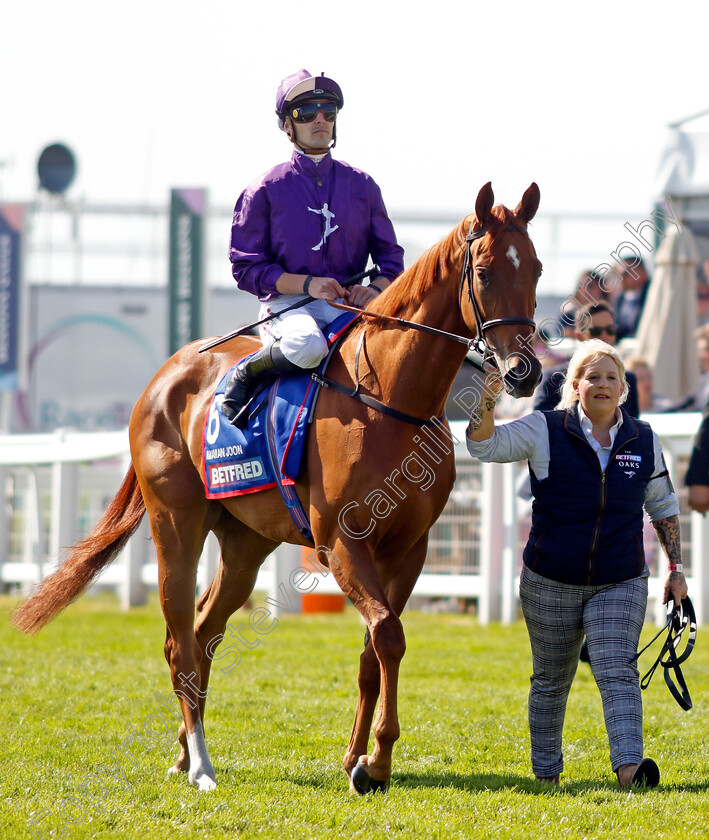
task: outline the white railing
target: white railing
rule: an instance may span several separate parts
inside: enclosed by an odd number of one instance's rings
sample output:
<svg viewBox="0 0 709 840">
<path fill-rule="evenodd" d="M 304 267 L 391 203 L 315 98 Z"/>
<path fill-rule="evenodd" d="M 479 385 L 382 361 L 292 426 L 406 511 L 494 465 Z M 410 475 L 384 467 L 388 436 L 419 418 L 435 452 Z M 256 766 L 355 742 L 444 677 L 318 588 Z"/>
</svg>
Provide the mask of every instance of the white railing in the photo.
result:
<svg viewBox="0 0 709 840">
<path fill-rule="evenodd" d="M 58 432 L 54 434 L 0 436 L 0 583 L 30 586 L 54 570 L 64 548 L 86 535 L 117 488 L 129 464 L 127 431 L 92 434 Z M 516 493 L 522 464 L 481 464 L 469 457 L 464 442 L 465 423 L 452 423 L 459 476 L 445 510 L 431 532 L 427 562 L 412 594 L 429 599 L 459 599 L 476 604 L 481 623 L 497 620 L 508 623 L 518 618 L 518 587 L 521 553 L 528 527 L 527 505 Z M 667 462 L 682 505 L 681 523 L 688 582 L 700 624 L 709 619 L 709 571 L 706 564 L 709 545 L 709 522 L 697 514 L 687 512 L 683 478 L 693 438 L 700 421 L 699 414 L 655 415 L 650 421 L 662 440 Z M 101 576 L 98 585 L 116 588 L 125 607 L 144 602 L 148 588 L 157 586 L 157 563 L 146 520 L 119 557 Z M 256 587 L 279 599 L 279 585 L 288 584 L 290 572 L 303 561 L 302 549 L 282 545 L 263 565 Z M 659 622 L 664 612 L 660 602 L 664 566 L 650 526 L 647 555 L 651 570 L 649 615 Z M 216 539 L 210 535 L 198 569 L 198 590 L 206 589 L 216 570 L 220 554 Z M 333 575 L 318 575 L 317 594 L 338 593 L 339 589 Z"/>
</svg>

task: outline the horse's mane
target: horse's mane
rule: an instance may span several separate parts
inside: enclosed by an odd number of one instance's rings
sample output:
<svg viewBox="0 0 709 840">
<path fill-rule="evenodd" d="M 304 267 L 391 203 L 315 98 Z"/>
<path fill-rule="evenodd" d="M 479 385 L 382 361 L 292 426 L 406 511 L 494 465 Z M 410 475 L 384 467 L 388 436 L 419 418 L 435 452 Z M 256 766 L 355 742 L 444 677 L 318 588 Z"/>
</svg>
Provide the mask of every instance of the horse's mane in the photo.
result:
<svg viewBox="0 0 709 840">
<path fill-rule="evenodd" d="M 411 311 L 443 274 L 448 275 L 455 266 L 460 263 L 471 221 L 473 221 L 473 230 L 477 230 L 477 220 L 474 214 L 469 214 L 444 238 L 425 252 L 407 269 L 398 278 L 379 298 L 369 306 L 368 310 L 389 316 L 404 317 Z M 487 224 L 487 230 L 494 234 L 501 228 L 517 223 L 517 215 L 504 205 L 498 205 L 493 208 Z M 377 329 L 382 327 L 385 322 L 369 321 L 367 329 Z M 456 286 L 452 293 L 456 296 L 459 277 L 455 279 Z"/>
</svg>

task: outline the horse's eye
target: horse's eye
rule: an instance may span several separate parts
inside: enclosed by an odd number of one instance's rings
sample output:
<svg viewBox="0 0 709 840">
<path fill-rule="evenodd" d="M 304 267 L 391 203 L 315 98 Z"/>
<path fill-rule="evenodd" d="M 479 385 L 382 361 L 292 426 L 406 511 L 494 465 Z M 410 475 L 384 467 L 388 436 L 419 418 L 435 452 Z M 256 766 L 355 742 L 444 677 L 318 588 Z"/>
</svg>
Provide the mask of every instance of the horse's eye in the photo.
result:
<svg viewBox="0 0 709 840">
<path fill-rule="evenodd" d="M 485 267 L 476 267 L 476 274 L 477 278 L 480 282 L 485 283 L 489 282 L 489 270 Z"/>
</svg>

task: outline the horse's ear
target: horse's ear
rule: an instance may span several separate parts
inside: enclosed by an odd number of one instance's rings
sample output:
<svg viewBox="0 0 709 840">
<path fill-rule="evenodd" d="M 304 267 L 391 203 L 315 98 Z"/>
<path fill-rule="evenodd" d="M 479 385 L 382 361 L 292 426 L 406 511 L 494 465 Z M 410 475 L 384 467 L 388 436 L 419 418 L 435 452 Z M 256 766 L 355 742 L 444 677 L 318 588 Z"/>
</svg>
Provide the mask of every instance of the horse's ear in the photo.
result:
<svg viewBox="0 0 709 840">
<path fill-rule="evenodd" d="M 479 227 L 484 227 L 491 213 L 494 202 L 494 194 L 492 189 L 491 182 L 487 182 L 480 190 L 476 200 L 475 211 Z"/>
<path fill-rule="evenodd" d="M 516 215 L 520 216 L 525 222 L 529 222 L 535 215 L 538 209 L 540 201 L 540 189 L 534 181 L 525 192 L 520 202 L 515 211 Z"/>
</svg>

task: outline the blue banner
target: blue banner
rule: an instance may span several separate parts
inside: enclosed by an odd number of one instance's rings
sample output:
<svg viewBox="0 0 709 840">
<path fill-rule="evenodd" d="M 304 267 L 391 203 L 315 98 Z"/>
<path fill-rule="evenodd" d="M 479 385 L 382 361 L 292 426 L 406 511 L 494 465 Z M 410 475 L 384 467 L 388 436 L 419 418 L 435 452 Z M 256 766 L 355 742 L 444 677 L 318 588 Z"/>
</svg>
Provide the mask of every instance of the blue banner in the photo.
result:
<svg viewBox="0 0 709 840">
<path fill-rule="evenodd" d="M 0 390 L 16 390 L 18 386 L 18 360 L 20 299 L 20 259 L 21 237 L 24 208 L 20 205 L 0 205 Z"/>
</svg>

